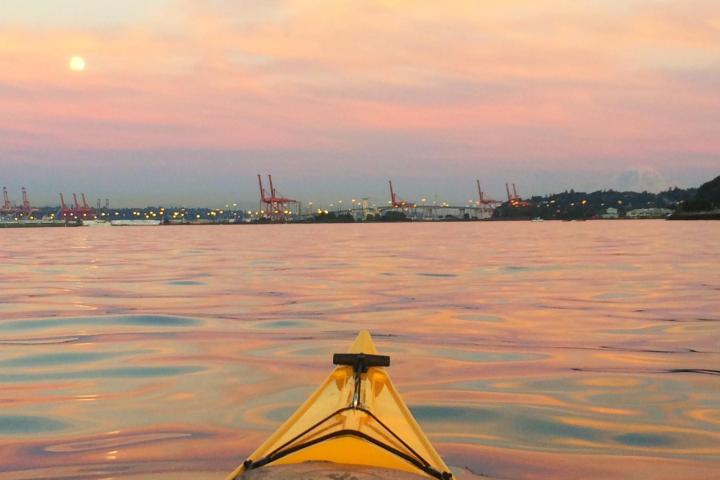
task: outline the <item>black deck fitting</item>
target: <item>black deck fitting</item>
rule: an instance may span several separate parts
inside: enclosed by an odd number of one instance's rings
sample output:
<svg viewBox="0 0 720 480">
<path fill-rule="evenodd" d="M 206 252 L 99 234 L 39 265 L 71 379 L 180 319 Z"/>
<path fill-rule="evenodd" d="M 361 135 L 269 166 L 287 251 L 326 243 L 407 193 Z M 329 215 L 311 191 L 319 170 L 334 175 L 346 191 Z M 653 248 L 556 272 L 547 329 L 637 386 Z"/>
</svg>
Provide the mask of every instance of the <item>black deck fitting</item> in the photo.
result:
<svg viewBox="0 0 720 480">
<path fill-rule="evenodd" d="M 333 355 L 333 365 L 340 365 L 351 366 L 356 373 L 366 373 L 369 367 L 390 367 L 390 356 L 359 353 L 337 353 Z"/>
</svg>

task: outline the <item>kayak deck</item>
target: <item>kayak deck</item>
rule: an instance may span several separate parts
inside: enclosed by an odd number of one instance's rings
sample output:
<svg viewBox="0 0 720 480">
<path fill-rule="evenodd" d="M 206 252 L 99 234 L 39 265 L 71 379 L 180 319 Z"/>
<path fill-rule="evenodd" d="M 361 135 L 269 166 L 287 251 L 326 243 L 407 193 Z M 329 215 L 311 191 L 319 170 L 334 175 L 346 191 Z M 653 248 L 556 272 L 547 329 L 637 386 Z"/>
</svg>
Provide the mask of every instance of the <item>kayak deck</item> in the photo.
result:
<svg viewBox="0 0 720 480">
<path fill-rule="evenodd" d="M 392 383 L 383 366 L 389 366 L 389 358 L 378 355 L 369 333 L 363 330 L 358 336 L 347 354 L 336 354 L 333 361 L 337 366 L 330 375 L 293 415 L 254 452 L 227 480 L 250 477 L 240 475 L 246 471 L 254 471 L 266 465 L 286 465 L 310 462 L 326 462 L 356 466 L 377 467 L 416 474 L 424 478 L 451 479 L 452 475 L 419 426 Z"/>
</svg>

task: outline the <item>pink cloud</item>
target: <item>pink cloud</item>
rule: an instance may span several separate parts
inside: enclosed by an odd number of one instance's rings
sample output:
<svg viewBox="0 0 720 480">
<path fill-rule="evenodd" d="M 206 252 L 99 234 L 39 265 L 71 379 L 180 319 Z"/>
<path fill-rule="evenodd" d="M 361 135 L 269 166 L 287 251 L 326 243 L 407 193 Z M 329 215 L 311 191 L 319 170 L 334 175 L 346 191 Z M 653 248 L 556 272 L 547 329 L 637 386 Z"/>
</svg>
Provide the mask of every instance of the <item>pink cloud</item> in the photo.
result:
<svg viewBox="0 0 720 480">
<path fill-rule="evenodd" d="M 145 22 L 106 31 L 57 27 L 40 29 L 18 24 L 0 30 L 0 68 L 4 71 L 0 93 L 3 110 L 0 128 L 26 132 L 12 139 L 0 138 L 0 147 L 140 149 L 144 148 L 307 149 L 348 152 L 385 135 L 414 136 L 449 146 L 464 146 L 520 162 L 539 153 L 565 163 L 590 154 L 617 157 L 677 151 L 720 153 L 717 89 L 696 79 L 720 68 L 720 4 L 695 0 L 676 5 L 645 1 L 580 3 L 568 0 L 456 1 L 450 6 L 433 1 L 341 1 L 203 2 L 182 0 Z M 67 58 L 76 52 L 87 57 L 88 71 L 75 75 L 67 70 Z"/>
</svg>

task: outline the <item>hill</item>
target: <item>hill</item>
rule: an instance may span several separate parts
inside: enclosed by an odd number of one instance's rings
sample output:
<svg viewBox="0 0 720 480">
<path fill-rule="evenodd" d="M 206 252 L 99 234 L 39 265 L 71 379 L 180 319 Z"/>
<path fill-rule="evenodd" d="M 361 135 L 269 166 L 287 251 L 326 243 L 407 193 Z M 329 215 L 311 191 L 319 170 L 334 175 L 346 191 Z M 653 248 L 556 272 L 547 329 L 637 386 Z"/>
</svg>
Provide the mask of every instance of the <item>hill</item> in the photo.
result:
<svg viewBox="0 0 720 480">
<path fill-rule="evenodd" d="M 683 203 L 682 210 L 688 212 L 705 212 L 720 209 L 720 175 L 714 179 L 700 186 L 694 198 L 689 201 Z"/>
</svg>

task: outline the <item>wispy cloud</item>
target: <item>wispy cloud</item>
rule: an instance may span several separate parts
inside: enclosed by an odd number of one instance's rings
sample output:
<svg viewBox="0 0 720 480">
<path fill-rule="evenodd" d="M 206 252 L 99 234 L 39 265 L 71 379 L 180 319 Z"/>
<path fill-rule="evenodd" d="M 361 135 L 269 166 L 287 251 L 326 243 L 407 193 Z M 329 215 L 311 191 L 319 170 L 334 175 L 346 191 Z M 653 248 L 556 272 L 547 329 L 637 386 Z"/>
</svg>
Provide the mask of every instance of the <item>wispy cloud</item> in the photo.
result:
<svg viewBox="0 0 720 480">
<path fill-rule="evenodd" d="M 491 0 L 483 1 L 379 0 L 359 2 L 340 0 L 249 0 L 234 2 L 215 0 L 160 0 L 119 5 L 110 19 L 95 7 L 54 18 L 48 2 L 43 8 L 27 2 L 5 2 L 0 22 L 1 128 L 38 133 L 21 139 L 25 149 L 48 148 L 130 150 L 217 149 L 326 152 L 316 162 L 341 172 L 342 160 L 374 144 L 404 149 L 422 165 L 443 159 L 472 168 L 477 159 L 500 159 L 508 168 L 534 162 L 541 168 L 598 169 L 595 159 L 603 159 L 602 165 L 624 168 L 629 158 L 643 159 L 642 163 L 673 167 L 670 152 L 720 156 L 720 5 L 714 0 L 663 1 Z M 70 73 L 66 64 L 71 54 L 85 55 L 89 68 L 81 75 Z M 2 138 L 0 148 L 19 143 Z"/>
</svg>

